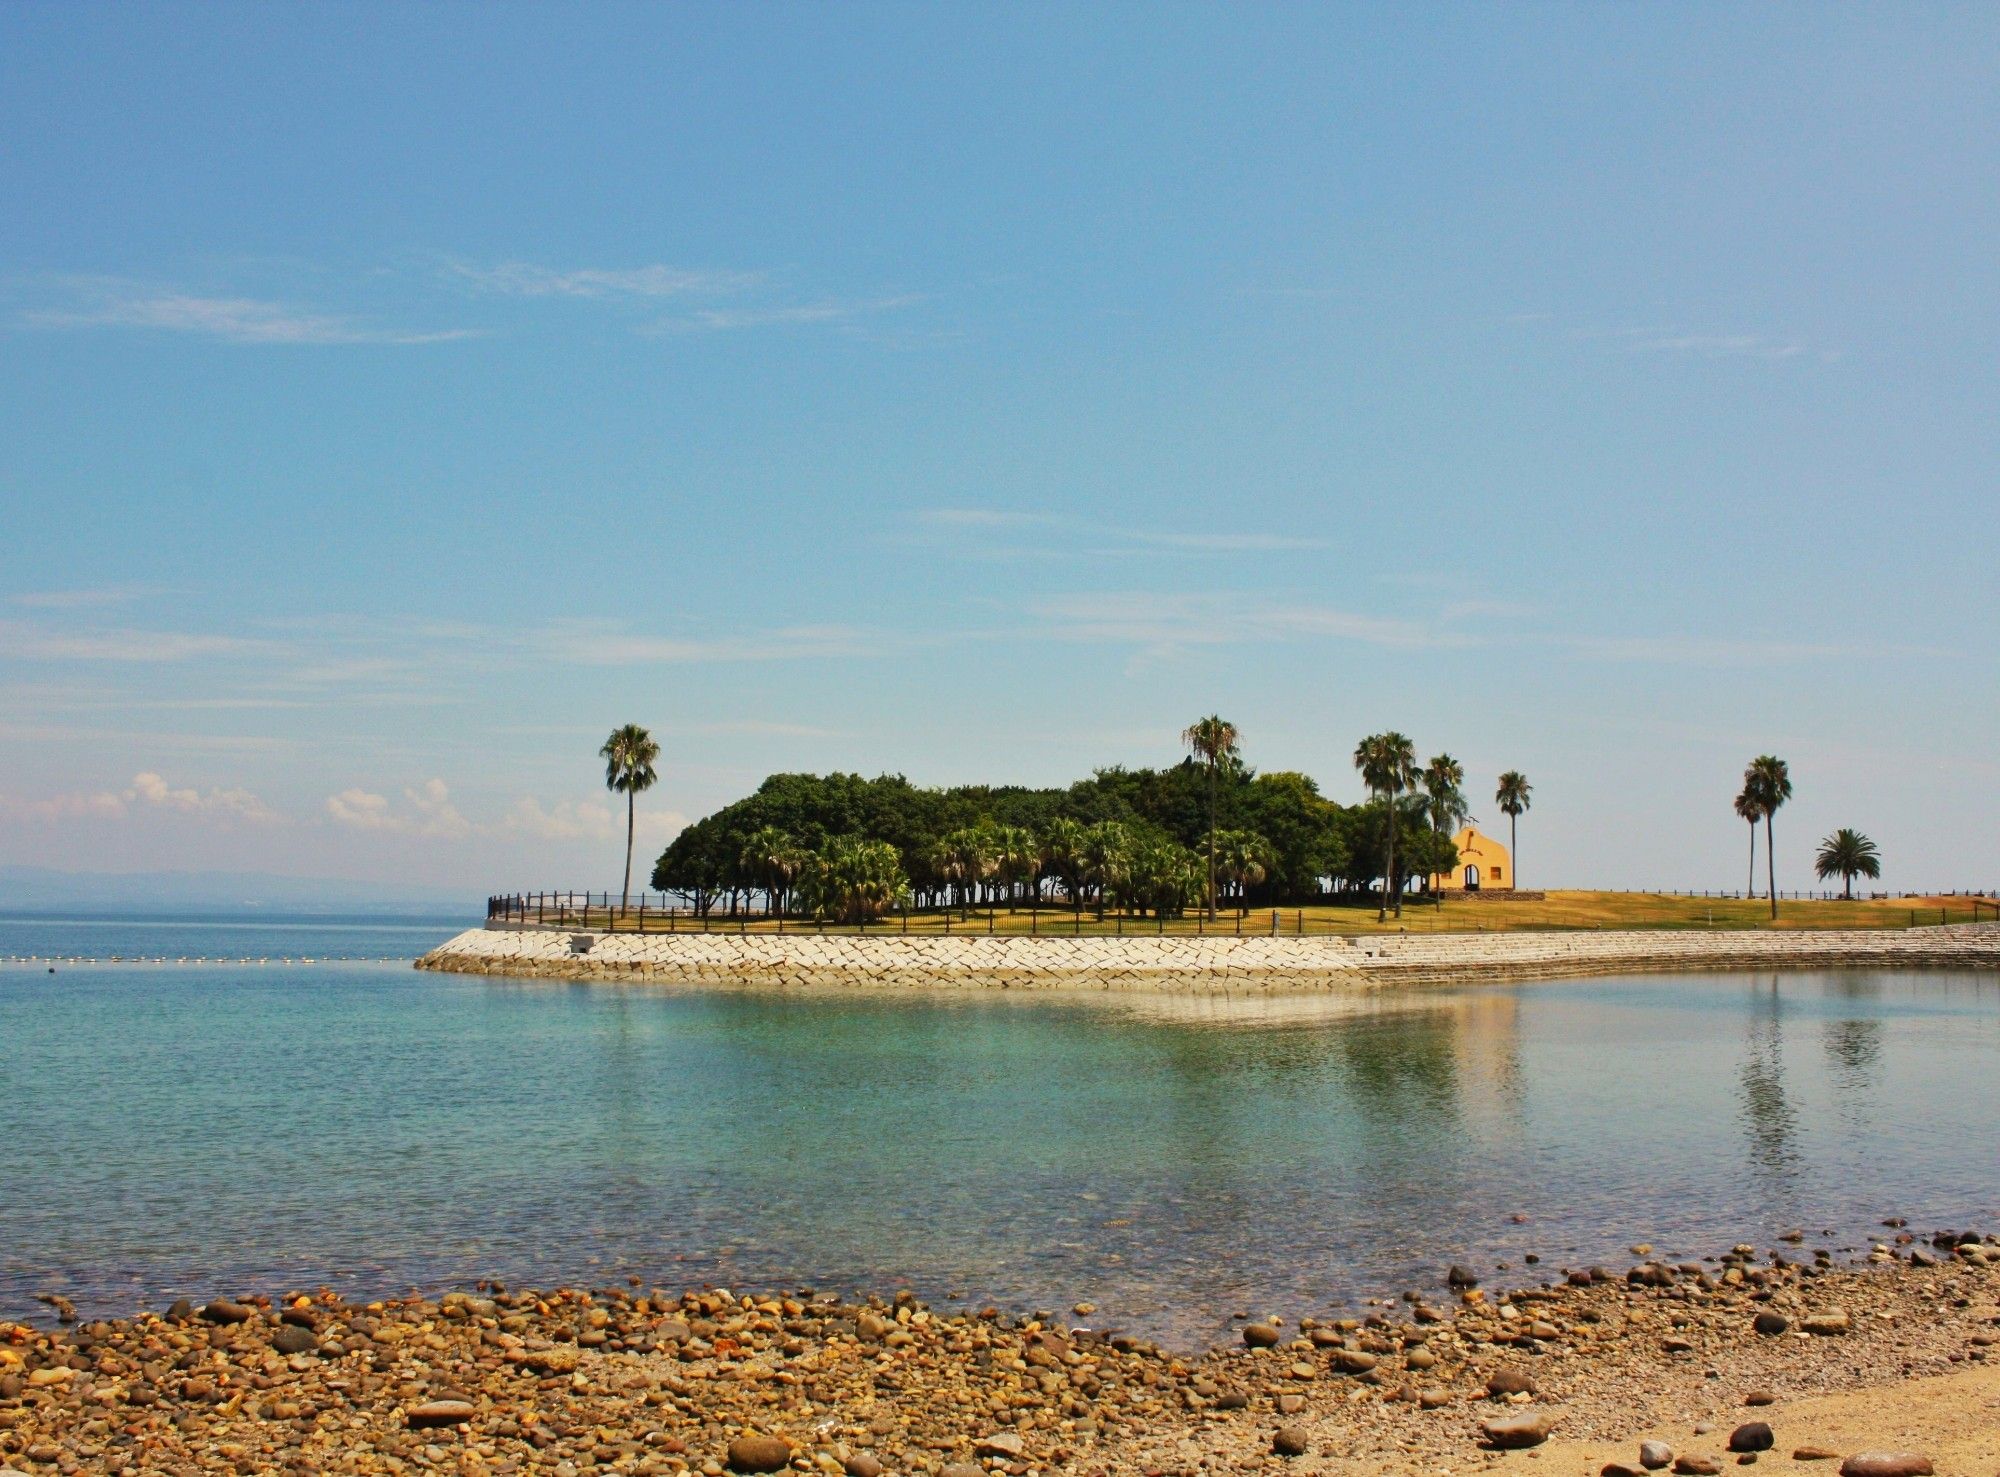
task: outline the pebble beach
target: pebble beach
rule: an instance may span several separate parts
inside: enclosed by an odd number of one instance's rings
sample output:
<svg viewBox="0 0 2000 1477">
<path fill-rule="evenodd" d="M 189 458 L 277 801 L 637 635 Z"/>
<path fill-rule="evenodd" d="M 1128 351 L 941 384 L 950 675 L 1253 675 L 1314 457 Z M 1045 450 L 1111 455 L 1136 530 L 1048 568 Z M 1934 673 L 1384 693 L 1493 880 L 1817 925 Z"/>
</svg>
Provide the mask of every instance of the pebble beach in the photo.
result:
<svg viewBox="0 0 2000 1477">
<path fill-rule="evenodd" d="M 0 1467 L 9 1473 L 701 1473 L 795 1471 L 837 1477 L 1191 1473 L 1254 1470 L 1458 1473 L 1519 1465 L 1618 1477 L 1657 1469 L 1695 1477 L 1750 1463 L 1874 1477 L 1993 1471 L 2000 1446 L 2000 1237 L 1889 1226 L 1851 1262 L 1793 1241 L 1671 1265 L 1637 1245 L 1630 1266 L 1489 1272 L 1465 1267 L 1334 1320 L 1245 1309 L 1237 1338 L 1209 1351 L 1177 1351 L 1092 1325 L 1090 1304 L 1058 1312 L 938 1311 L 905 1294 L 859 1299 L 829 1293 L 479 1287 L 442 1296 L 350 1304 L 323 1290 L 220 1296 L 118 1320 L 82 1322 L 56 1297 L 47 1324 L 0 1326 Z"/>
</svg>

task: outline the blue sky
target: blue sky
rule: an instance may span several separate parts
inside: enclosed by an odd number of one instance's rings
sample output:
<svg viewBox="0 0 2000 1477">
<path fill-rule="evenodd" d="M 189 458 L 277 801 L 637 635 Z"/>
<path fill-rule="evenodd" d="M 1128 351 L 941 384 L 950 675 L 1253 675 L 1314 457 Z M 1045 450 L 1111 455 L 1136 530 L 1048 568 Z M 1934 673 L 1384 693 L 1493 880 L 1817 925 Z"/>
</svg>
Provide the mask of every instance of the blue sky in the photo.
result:
<svg viewBox="0 0 2000 1477">
<path fill-rule="evenodd" d="M 1223 711 L 1259 767 L 1304 769 L 1350 800 L 1354 740 L 1391 725 L 1467 764 L 1480 801 L 1507 766 L 1536 782 L 1520 860 L 1529 883 L 1740 887 L 1747 842 L 1729 806 L 1744 761 L 1768 749 L 1789 758 L 1799 793 L 1778 824 L 1781 883 L 1803 887 L 1816 837 L 1855 824 L 1881 843 L 1892 886 L 1992 885 L 2000 289 L 2000 11 L 1906 7 L 8 7 L 0 33 L 0 862 L 390 877 L 470 889 L 614 883 L 619 850 L 593 751 L 615 722 L 648 723 L 666 747 L 644 847 L 783 767 L 1055 783 L 1106 763 L 1168 763 L 1190 718 Z"/>
</svg>

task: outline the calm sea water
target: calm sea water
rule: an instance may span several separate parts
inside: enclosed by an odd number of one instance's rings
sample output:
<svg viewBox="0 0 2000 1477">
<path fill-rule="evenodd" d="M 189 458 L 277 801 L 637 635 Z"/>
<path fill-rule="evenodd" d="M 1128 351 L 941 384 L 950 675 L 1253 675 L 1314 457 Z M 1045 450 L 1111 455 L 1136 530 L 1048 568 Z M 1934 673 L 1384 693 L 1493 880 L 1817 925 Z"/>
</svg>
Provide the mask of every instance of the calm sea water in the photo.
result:
<svg viewBox="0 0 2000 1477">
<path fill-rule="evenodd" d="M 2000 1222 L 2000 1164 L 1989 1135 L 2000 1052 L 2000 974 L 1857 974 L 1618 979 L 1400 996 L 1359 1006 L 1317 1000 L 1142 1002 L 942 993 L 935 997 L 681 992 L 419 974 L 405 960 L 446 933 L 400 924 L 396 964 L 0 967 L 0 1318 L 41 1314 L 33 1294 L 60 1291 L 91 1312 L 125 1312 L 180 1296 L 332 1284 L 354 1294 L 505 1280 L 913 1289 L 1024 1309 L 1096 1302 L 1098 1320 L 1199 1344 L 1237 1311 L 1323 1312 L 1435 1280 L 1449 1261 L 1568 1264 L 1614 1259 L 1635 1239 L 1690 1256 L 1802 1227 L 1808 1244 L 1854 1245 L 1891 1212 L 1927 1228 Z M 337 952 L 276 931 L 249 956 Z M 185 951 L 134 926 L 120 953 Z M 27 951 L 0 925 L 0 955 Z"/>
</svg>

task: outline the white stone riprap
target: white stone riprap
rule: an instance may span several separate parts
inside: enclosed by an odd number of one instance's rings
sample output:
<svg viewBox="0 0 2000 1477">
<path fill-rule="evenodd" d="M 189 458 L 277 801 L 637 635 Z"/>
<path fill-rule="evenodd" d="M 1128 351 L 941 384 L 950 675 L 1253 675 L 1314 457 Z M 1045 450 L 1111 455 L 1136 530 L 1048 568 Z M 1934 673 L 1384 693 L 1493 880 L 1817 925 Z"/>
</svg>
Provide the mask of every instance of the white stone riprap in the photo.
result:
<svg viewBox="0 0 2000 1477">
<path fill-rule="evenodd" d="M 1353 989 L 1395 984 L 1454 984 L 1643 972 L 1704 970 L 1946 967 L 2000 969 L 2000 924 L 1978 924 L 1898 930 L 1753 931 L 1620 931 L 1292 937 L 1054 937 L 679 933 L 615 934 L 509 927 L 473 928 L 416 961 L 420 969 L 528 977 L 791 987 L 1075 989 L 1182 993 Z"/>
</svg>

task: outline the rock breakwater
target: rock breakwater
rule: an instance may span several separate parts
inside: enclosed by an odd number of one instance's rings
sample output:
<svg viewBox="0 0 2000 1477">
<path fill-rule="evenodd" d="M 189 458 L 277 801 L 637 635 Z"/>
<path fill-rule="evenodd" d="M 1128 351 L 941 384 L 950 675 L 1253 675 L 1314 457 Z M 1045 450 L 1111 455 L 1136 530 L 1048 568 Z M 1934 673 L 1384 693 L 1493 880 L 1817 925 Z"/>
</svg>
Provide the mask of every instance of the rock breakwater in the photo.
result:
<svg viewBox="0 0 2000 1477">
<path fill-rule="evenodd" d="M 1668 930 L 1291 937 L 940 937 L 795 934 L 606 934 L 523 928 L 471 928 L 416 962 L 421 969 L 545 978 L 652 981 L 691 985 L 771 985 L 793 987 L 1072 989 L 1127 991 L 1316 991 L 1398 984 L 1456 984 L 1644 972 L 1789 969 L 1948 967 L 2000 969 L 2000 924 L 1979 924 L 1903 930 L 1747 931 Z"/>
</svg>

